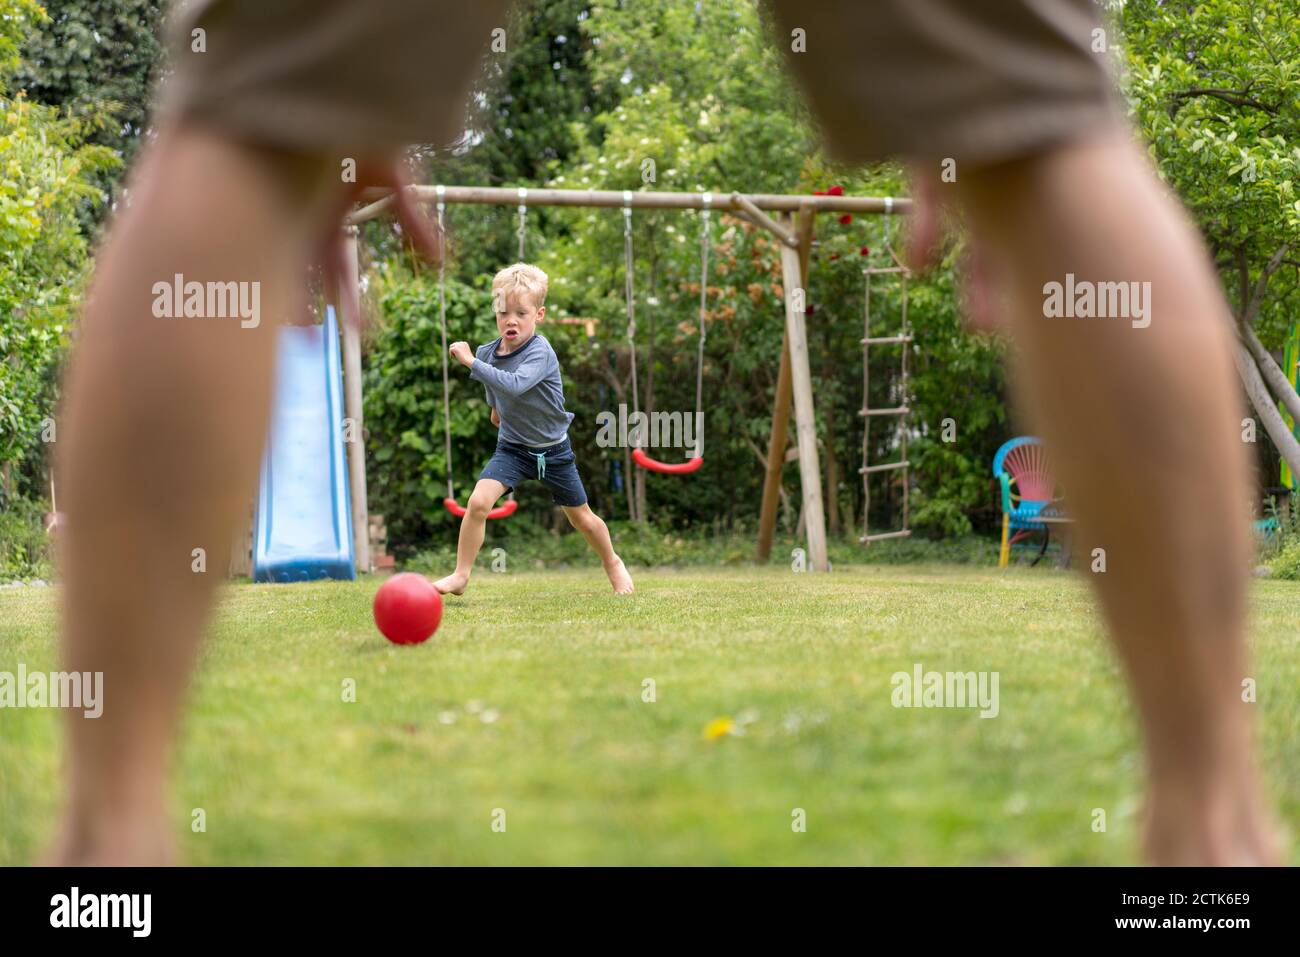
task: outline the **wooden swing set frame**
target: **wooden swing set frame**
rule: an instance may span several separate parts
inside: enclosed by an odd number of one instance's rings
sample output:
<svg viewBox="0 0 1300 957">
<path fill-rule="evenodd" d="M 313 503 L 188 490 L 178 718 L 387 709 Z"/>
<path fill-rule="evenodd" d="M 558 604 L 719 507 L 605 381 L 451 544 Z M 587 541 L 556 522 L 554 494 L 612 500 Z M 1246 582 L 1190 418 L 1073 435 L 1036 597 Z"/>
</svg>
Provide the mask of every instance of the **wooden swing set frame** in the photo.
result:
<svg viewBox="0 0 1300 957">
<path fill-rule="evenodd" d="M 724 193 L 648 192 L 597 191 L 418 185 L 407 187 L 420 202 L 429 203 L 581 207 L 663 209 L 711 209 L 732 213 L 771 233 L 778 240 L 785 304 L 785 325 L 767 455 L 756 556 L 760 563 L 770 559 L 779 501 L 781 471 L 786 459 L 790 411 L 793 406 L 807 541 L 807 567 L 815 571 L 829 571 L 824 504 L 806 329 L 805 307 L 808 299 L 803 281 L 808 274 L 816 217 L 819 213 L 906 214 L 912 207 L 907 198 Z M 355 423 L 356 440 L 349 458 L 353 527 L 359 567 L 369 552 L 363 442 L 360 367 L 359 316 L 345 316 L 343 347 L 346 415 Z M 346 217 L 347 282 L 359 283 L 358 225 L 382 216 L 393 208 L 395 196 L 388 190 L 366 190 L 362 195 L 363 205 Z"/>
</svg>

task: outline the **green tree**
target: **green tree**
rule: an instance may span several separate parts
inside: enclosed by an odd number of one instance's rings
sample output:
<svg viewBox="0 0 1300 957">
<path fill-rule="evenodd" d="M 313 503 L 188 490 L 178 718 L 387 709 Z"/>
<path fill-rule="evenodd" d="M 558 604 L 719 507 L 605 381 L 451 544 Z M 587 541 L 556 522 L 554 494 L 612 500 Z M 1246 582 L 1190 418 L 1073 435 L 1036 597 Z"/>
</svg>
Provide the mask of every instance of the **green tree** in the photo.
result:
<svg viewBox="0 0 1300 957">
<path fill-rule="evenodd" d="M 1273 405 L 1281 399 L 1294 416 L 1300 404 L 1270 352 L 1283 343 L 1300 312 L 1300 198 L 1295 187 L 1300 175 L 1300 36 L 1295 29 L 1293 0 L 1130 0 L 1117 11 L 1124 38 L 1120 62 L 1130 103 L 1161 174 L 1187 205 L 1208 243 L 1232 304 L 1242 341 L 1237 360 L 1246 390 L 1271 438 L 1296 471 L 1300 471 L 1300 450 Z"/>
<path fill-rule="evenodd" d="M 505 187 L 529 187 L 543 185 L 554 170 L 566 164 L 578 144 L 572 128 L 606 107 L 611 98 L 594 90 L 587 63 L 592 44 L 580 26 L 589 16 L 589 0 L 527 0 L 512 9 L 506 31 L 505 52 L 489 52 L 469 105 L 464 137 L 454 145 L 436 149 L 425 147 L 417 152 L 416 163 L 424 182 Z M 464 278 L 495 271 L 518 257 L 517 219 L 515 206 L 452 207 L 447 210 L 447 224 L 456 242 L 456 275 Z M 549 209 L 533 207 L 528 214 L 526 256 L 534 259 L 554 229 Z M 369 227 L 368 239 L 381 258 L 397 258 L 399 237 L 387 223 Z"/>
<path fill-rule="evenodd" d="M 106 148 L 85 143 L 97 120 L 94 116 L 72 118 L 6 91 L 21 40 L 44 16 L 32 0 L 0 0 L 0 247 L 5 253 L 0 258 L 0 465 L 11 486 L 14 464 L 26 461 L 28 480 L 41 461 L 42 420 L 53 414 L 54 371 L 60 361 L 85 274 L 88 246 L 77 221 L 78 206 L 98 199 L 93 177 L 113 167 L 116 159 Z"/>
<path fill-rule="evenodd" d="M 12 88 L 25 91 L 32 102 L 49 105 L 90 123 L 89 142 L 112 149 L 121 162 L 103 170 L 95 181 L 110 198 L 115 195 L 120 173 L 133 159 L 149 121 L 152 89 L 164 63 L 161 39 L 164 0 L 46 0 L 47 21 L 40 30 L 30 32 L 23 43 L 20 64 L 12 82 Z M 109 205 L 105 201 L 82 207 L 87 226 L 94 228 Z"/>
<path fill-rule="evenodd" d="M 581 27 L 591 40 L 590 69 L 597 90 L 618 96 L 615 104 L 572 130 L 579 145 L 570 164 L 558 171 L 549 184 L 559 188 L 608 189 L 787 191 L 797 184 L 803 155 L 812 147 L 810 133 L 795 120 L 796 100 L 753 5 L 735 2 L 702 5 L 665 0 L 630 7 L 597 2 Z M 706 441 L 710 467 L 735 478 L 732 486 L 649 479 L 622 455 L 621 469 L 631 478 L 627 506 L 632 517 L 684 522 L 714 518 L 727 522 L 749 518 L 757 472 L 752 447 L 761 428 L 759 383 L 773 380 L 781 326 L 775 258 L 764 237 L 736 218 L 713 215 L 706 379 Z M 641 410 L 693 411 L 702 217 L 697 213 L 645 210 L 633 214 Z M 554 215 L 563 228 L 547 248 L 542 264 L 554 277 L 554 305 L 559 312 L 601 318 L 606 351 L 578 355 L 575 396 L 597 401 L 576 412 L 575 428 L 594 432 L 603 387 L 607 405 L 631 404 L 631 355 L 621 337 L 625 324 L 622 216 L 616 211 L 562 210 Z"/>
</svg>

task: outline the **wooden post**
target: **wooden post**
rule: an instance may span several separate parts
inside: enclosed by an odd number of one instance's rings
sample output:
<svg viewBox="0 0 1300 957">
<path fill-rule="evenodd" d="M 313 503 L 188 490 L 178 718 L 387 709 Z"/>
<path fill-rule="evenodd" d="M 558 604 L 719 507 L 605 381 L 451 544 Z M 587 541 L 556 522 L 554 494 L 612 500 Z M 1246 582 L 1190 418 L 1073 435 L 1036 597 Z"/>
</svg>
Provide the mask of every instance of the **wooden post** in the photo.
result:
<svg viewBox="0 0 1300 957">
<path fill-rule="evenodd" d="M 775 396 L 760 517 L 756 560 L 760 563 L 769 562 L 781 490 L 780 478 L 786 459 L 786 447 L 788 439 L 788 424 L 792 398 L 792 384 L 790 362 L 788 325 L 783 334 L 783 342 Z M 810 203 L 800 210 L 798 237 L 799 247 L 800 277 L 808 275 L 815 210 Z"/>
<path fill-rule="evenodd" d="M 343 354 L 345 415 L 350 422 L 351 442 L 347 443 L 351 513 L 355 564 L 358 572 L 369 572 L 371 568 L 368 526 L 368 511 L 364 445 L 360 342 L 360 315 L 341 315 L 342 350 Z M 340 280 L 353 295 L 338 295 L 339 308 L 349 313 L 360 304 L 358 244 L 358 226 L 345 226 L 344 276 Z"/>
<path fill-rule="evenodd" d="M 798 241 L 792 232 L 771 219 L 750 200 L 738 192 L 733 192 L 731 196 L 733 201 L 748 217 L 754 224 L 766 229 L 775 235 L 783 243 L 788 246 L 797 247 Z"/>
<path fill-rule="evenodd" d="M 789 351 L 789 336 L 788 329 L 784 332 L 779 371 L 774 399 L 772 423 L 767 458 L 760 517 L 756 559 L 760 564 L 769 561 L 773 540 L 781 484 L 780 479 L 784 464 L 792 393 Z"/>
<path fill-rule="evenodd" d="M 809 568 L 814 571 L 829 571 L 824 510 L 815 424 L 815 415 L 805 321 L 806 300 L 795 292 L 803 288 L 800 250 L 783 245 L 780 249 L 786 310 L 786 327 L 790 361 L 791 385 L 794 404 L 802 493 L 806 524 Z M 791 217 L 786 215 L 781 218 L 787 226 L 792 225 Z"/>
</svg>

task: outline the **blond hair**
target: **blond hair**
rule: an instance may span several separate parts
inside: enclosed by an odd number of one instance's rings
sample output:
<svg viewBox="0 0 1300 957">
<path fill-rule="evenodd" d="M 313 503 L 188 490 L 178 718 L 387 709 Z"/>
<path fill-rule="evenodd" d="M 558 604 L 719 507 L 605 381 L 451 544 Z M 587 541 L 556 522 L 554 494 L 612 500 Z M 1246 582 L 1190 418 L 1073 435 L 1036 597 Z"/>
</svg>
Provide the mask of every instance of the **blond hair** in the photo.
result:
<svg viewBox="0 0 1300 957">
<path fill-rule="evenodd" d="M 521 294 L 527 295 L 535 308 L 541 308 L 544 304 L 548 290 L 549 282 L 548 276 L 539 267 L 520 262 L 503 269 L 494 276 L 492 283 L 492 294 L 494 309 L 502 313 L 510 299 Z"/>
</svg>

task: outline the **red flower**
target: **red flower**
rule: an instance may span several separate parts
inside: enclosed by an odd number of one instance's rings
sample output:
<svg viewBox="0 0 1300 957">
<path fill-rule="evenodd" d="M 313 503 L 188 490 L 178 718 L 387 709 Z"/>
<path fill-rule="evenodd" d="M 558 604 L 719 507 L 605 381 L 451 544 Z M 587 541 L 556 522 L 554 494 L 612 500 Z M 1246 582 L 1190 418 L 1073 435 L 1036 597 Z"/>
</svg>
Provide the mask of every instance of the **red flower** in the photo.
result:
<svg viewBox="0 0 1300 957">
<path fill-rule="evenodd" d="M 840 254 L 836 253 L 831 253 L 828 257 L 830 261 L 838 260 Z"/>
<path fill-rule="evenodd" d="M 844 225 L 849 225 L 852 221 L 852 214 L 844 214 L 839 217 L 839 222 Z"/>
<path fill-rule="evenodd" d="M 805 313 L 807 315 L 812 315 L 815 310 L 815 304 L 809 304 L 806 306 Z"/>
<path fill-rule="evenodd" d="M 813 192 L 813 196 L 822 196 L 827 195 L 825 191 L 818 190 Z"/>
<path fill-rule="evenodd" d="M 832 196 L 843 196 L 844 192 L 843 187 L 839 185 L 834 185 L 826 191 L 825 195 Z"/>
<path fill-rule="evenodd" d="M 859 253 L 862 256 L 869 256 L 871 251 L 868 246 L 861 246 Z"/>
</svg>

